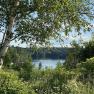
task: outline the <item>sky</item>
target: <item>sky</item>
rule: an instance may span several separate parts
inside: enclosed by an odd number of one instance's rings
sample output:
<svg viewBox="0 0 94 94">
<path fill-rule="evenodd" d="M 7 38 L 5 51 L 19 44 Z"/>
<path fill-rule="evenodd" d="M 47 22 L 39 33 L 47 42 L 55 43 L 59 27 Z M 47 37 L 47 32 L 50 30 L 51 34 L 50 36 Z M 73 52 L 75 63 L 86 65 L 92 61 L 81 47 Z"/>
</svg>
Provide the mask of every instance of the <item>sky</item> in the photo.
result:
<svg viewBox="0 0 94 94">
<path fill-rule="evenodd" d="M 74 40 L 76 40 L 79 44 L 79 41 L 83 40 L 85 43 L 85 41 L 89 41 L 91 38 L 93 32 L 94 34 L 94 20 L 92 21 L 91 22 L 93 26 L 92 25 L 92 29 L 89 33 L 89 31 L 85 32 L 81 31 L 82 34 L 78 36 L 78 35 L 73 29 L 73 31 L 69 33 L 69 36 L 65 36 L 62 32 L 63 39 L 64 37 L 64 42 L 62 43 L 63 42 L 59 42 L 55 40 L 51 40 L 52 46 L 59 47 L 64 46 L 62 47 L 68 46 L 66 47 L 71 47 L 70 43 Z M 26 48 L 24 47 L 28 47 L 28 45 L 24 43 L 21 43 L 21 41 L 13 41 L 9 44 L 11 45 L 23 47 Z M 31 14 L 33 18 L 36 18 L 37 17 L 37 13 L 35 10 L 35 12 Z M 0 42 L 1 42 L 3 34 L 0 32 Z M 31 1 L 29 0 L 28 0 L 29 2 Z"/>
<path fill-rule="evenodd" d="M 81 33 L 83 34 L 79 35 L 74 31 L 69 33 L 69 36 L 65 36 L 64 39 L 65 37 L 64 42 L 63 44 L 61 41 L 61 43 L 54 41 L 53 42 L 55 47 L 61 47 L 59 46 L 67 47 L 71 47 L 71 44 L 70 43 L 75 40 L 78 44 L 82 42 L 87 42 L 91 39 L 92 35 L 92 34 L 94 31 L 93 30 L 89 32 L 83 32 Z"/>
<path fill-rule="evenodd" d="M 71 47 L 70 43 L 74 40 L 78 42 L 79 44 L 80 40 L 82 42 L 86 42 L 90 40 L 92 36 L 92 33 L 94 33 L 94 29 L 91 30 L 93 31 L 87 31 L 85 32 L 81 31 L 81 33 L 83 34 L 79 35 L 74 31 L 69 33 L 69 36 L 65 36 L 63 33 L 62 35 L 64 38 L 64 42 L 59 42 L 56 40 L 51 40 L 52 46 L 57 47 L 62 47 L 60 46 L 67 47 Z M 24 43 L 20 44 L 22 43 L 20 41 L 14 42 L 16 41 L 12 41 L 11 44 L 11 45 L 23 47 L 28 47 L 28 45 Z"/>
<path fill-rule="evenodd" d="M 57 47 L 62 47 L 60 46 L 67 47 L 71 47 L 70 43 L 74 40 L 78 42 L 79 43 L 82 39 L 83 41 L 84 42 L 89 41 L 91 38 L 93 32 L 94 34 L 94 26 L 93 24 L 92 29 L 91 31 L 87 31 L 85 32 L 81 31 L 81 33 L 83 34 L 79 35 L 74 31 L 70 32 L 68 37 L 67 35 L 66 37 L 63 33 L 62 35 L 64 39 L 64 42 L 59 42 L 56 40 L 51 40 L 52 46 Z M 13 41 L 9 44 L 12 45 L 17 46 L 25 48 L 25 47 L 29 47 L 30 46 L 24 43 L 21 43 L 21 41 Z M 3 34 L 1 32 L 0 35 L 0 42 L 1 42 Z M 91 23 L 94 24 L 94 21 Z"/>
<path fill-rule="evenodd" d="M 51 44 L 52 44 L 52 46 L 54 46 L 54 47 L 61 47 L 62 46 L 62 47 L 71 47 L 70 43 L 74 40 L 77 41 L 78 43 L 83 40 L 83 42 L 89 41 L 91 39 L 92 33 L 94 33 L 94 25 L 92 26 L 92 30 L 91 31 L 86 31 L 86 32 L 81 31 L 81 35 L 79 35 L 75 31 L 73 31 L 69 33 L 69 36 L 65 36 L 64 34 L 61 35 L 63 36 L 64 39 L 64 42 L 58 42 L 57 40 L 51 40 Z M 10 44 L 10 45 L 13 45 L 13 46 L 19 46 L 19 47 L 22 47 L 25 48 L 25 47 L 29 47 L 30 46 L 24 43 L 21 43 L 21 41 L 12 41 Z M 0 33 L 0 43 L 2 39 L 3 34 L 2 33 Z M 93 23 L 92 23 L 93 24 Z"/>
<path fill-rule="evenodd" d="M 74 40 L 78 42 L 78 43 L 83 40 L 83 42 L 89 41 L 91 38 L 93 32 L 94 34 L 94 20 L 91 21 L 89 20 L 92 25 L 91 30 L 92 31 L 85 31 L 87 32 L 80 31 L 81 33 L 81 35 L 78 35 L 73 29 L 73 31 L 69 33 L 69 36 L 65 36 L 63 32 L 62 35 L 64 40 L 63 44 L 62 42 L 58 42 L 57 40 L 51 40 L 51 42 L 52 46 L 57 47 L 62 47 L 60 46 L 67 47 L 71 47 L 70 43 Z M 23 47 L 26 47 L 29 46 L 24 43 L 22 45 L 20 41 L 17 42 L 13 41 L 12 40 L 11 45 Z M 37 16 L 37 12 L 35 12 L 31 14 L 33 18 L 36 18 Z"/>
<path fill-rule="evenodd" d="M 74 40 L 78 42 L 79 43 L 82 39 L 83 41 L 84 42 L 89 41 L 91 38 L 93 32 L 94 34 L 94 20 L 90 21 L 91 25 L 92 23 L 91 31 L 85 31 L 87 32 L 80 31 L 81 33 L 81 35 L 78 35 L 73 29 L 73 31 L 69 33 L 69 36 L 65 36 L 63 32 L 62 35 L 62 37 L 64 40 L 63 44 L 62 42 L 58 42 L 57 40 L 51 40 L 51 42 L 52 46 L 57 47 L 62 47 L 60 46 L 67 47 L 71 47 L 70 43 Z M 10 45 L 22 47 L 24 48 L 30 46 L 24 43 L 21 43 L 21 41 L 12 41 L 10 44 Z M 37 16 L 37 12 L 35 12 L 31 14 L 33 18 L 36 18 Z M 3 35 L 0 31 L 0 42 L 1 42 Z"/>
</svg>

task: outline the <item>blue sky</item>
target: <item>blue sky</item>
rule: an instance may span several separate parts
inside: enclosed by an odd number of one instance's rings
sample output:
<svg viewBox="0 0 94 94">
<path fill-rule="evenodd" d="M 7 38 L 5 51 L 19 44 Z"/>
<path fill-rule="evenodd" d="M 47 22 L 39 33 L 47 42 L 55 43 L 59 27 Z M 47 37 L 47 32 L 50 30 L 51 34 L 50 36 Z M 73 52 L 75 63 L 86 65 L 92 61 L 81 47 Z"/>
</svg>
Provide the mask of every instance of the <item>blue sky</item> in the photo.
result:
<svg viewBox="0 0 94 94">
<path fill-rule="evenodd" d="M 76 35 L 78 34 L 74 31 L 69 33 L 69 36 L 65 36 L 63 33 L 62 35 L 64 39 L 64 40 L 63 44 L 62 42 L 59 42 L 55 40 L 51 40 L 52 45 L 56 47 L 60 47 L 61 46 L 66 47 L 64 46 L 71 47 L 70 42 L 73 42 L 71 41 L 76 40 L 78 42 L 81 40 L 85 41 L 89 41 L 91 38 L 93 32 L 94 34 L 94 24 L 93 26 L 91 31 L 87 31 L 85 32 L 81 31 L 82 34 L 80 35 Z M 21 44 L 21 41 L 15 41 L 17 42 L 13 41 L 12 41 L 10 45 L 18 46 L 22 47 L 26 47 L 30 46 L 26 44 L 25 43 Z M 2 35 L 4 34 L 0 33 L 0 41 L 1 43 Z M 92 23 L 93 25 L 94 23 L 93 24 L 94 20 Z"/>
<path fill-rule="evenodd" d="M 71 41 L 76 40 L 78 42 L 82 40 L 84 41 L 82 42 L 89 41 L 91 38 L 93 32 L 94 34 L 94 28 L 93 30 L 94 26 L 92 29 L 92 31 L 87 31 L 85 32 L 81 31 L 81 33 L 83 34 L 79 35 L 74 31 L 69 33 L 69 36 L 65 36 L 64 34 L 62 35 L 64 38 L 64 42 L 62 43 L 63 42 L 59 42 L 55 40 L 51 40 L 52 46 L 58 47 L 63 46 L 63 47 L 68 46 L 66 47 L 71 47 L 70 42 L 73 42 Z M 14 42 L 16 41 L 12 41 L 11 44 L 11 45 L 23 47 L 28 47 L 28 45 L 24 43 L 22 45 L 20 41 Z"/>
<path fill-rule="evenodd" d="M 62 42 L 59 42 L 55 40 L 51 40 L 52 46 L 58 47 L 63 46 L 63 47 L 68 46 L 66 47 L 71 47 L 70 43 L 74 40 L 76 40 L 79 44 L 79 41 L 83 40 L 83 42 L 88 41 L 91 39 L 92 33 L 94 33 L 94 19 L 92 22 L 91 20 L 92 28 L 91 26 L 91 31 L 85 31 L 87 32 L 80 31 L 81 33 L 81 35 L 78 35 L 74 30 L 68 34 L 70 35 L 68 36 L 64 36 L 66 35 L 62 34 L 63 37 L 62 37 L 64 40 L 63 44 Z M 21 43 L 21 41 L 15 41 L 17 42 L 13 41 L 9 44 L 11 45 L 23 47 L 27 47 L 30 46 L 24 43 Z M 3 34 L 0 32 L 0 42 L 1 42 Z M 35 17 L 37 16 L 35 12 L 35 15 L 33 12 L 32 16 Z"/>
<path fill-rule="evenodd" d="M 74 31 L 69 33 L 69 36 L 65 36 L 64 43 L 60 43 L 55 41 L 53 41 L 55 47 L 61 47 L 59 46 L 67 47 L 71 47 L 70 43 L 74 40 L 77 41 L 78 44 L 81 40 L 81 42 L 85 42 L 90 40 L 92 36 L 92 34 L 94 31 L 93 30 L 89 32 L 88 31 L 86 32 L 81 31 L 82 33 L 83 34 L 79 35 Z"/>
</svg>

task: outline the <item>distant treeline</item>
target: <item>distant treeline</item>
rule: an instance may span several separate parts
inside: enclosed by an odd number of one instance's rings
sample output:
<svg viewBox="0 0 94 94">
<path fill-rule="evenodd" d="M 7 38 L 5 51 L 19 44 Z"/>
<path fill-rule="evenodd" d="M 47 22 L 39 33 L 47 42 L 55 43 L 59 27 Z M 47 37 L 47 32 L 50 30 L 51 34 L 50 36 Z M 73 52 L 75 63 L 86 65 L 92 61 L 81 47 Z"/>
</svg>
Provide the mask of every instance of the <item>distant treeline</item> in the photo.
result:
<svg viewBox="0 0 94 94">
<path fill-rule="evenodd" d="M 67 56 L 69 51 L 74 50 L 71 48 L 60 48 L 55 47 L 51 48 L 40 48 L 32 53 L 31 51 L 32 55 L 32 58 L 35 59 L 65 59 Z"/>
<path fill-rule="evenodd" d="M 58 48 L 57 47 L 47 48 L 39 48 L 35 49 L 29 48 L 13 47 L 10 47 L 9 50 L 9 52 L 12 52 L 10 53 L 15 55 L 16 53 L 17 55 L 22 57 L 22 56 L 26 58 L 27 57 L 31 58 L 30 57 L 33 59 L 65 59 L 69 52 L 73 50 L 73 48 L 60 48 L 62 47 Z"/>
</svg>

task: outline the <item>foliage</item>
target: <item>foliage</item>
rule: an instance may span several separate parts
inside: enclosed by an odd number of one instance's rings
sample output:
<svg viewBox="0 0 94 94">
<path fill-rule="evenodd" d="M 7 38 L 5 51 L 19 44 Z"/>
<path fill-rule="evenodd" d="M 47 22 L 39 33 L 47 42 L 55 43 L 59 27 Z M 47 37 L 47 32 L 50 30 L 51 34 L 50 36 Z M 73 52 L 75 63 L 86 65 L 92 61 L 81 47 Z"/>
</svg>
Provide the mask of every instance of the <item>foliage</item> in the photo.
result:
<svg viewBox="0 0 94 94">
<path fill-rule="evenodd" d="M 83 47 L 81 49 L 79 55 L 80 60 L 82 61 L 86 61 L 87 57 L 88 58 L 94 57 L 94 39 L 90 40 L 89 42 L 85 42 Z"/>
<path fill-rule="evenodd" d="M 64 67 L 63 69 L 61 64 L 60 64 L 58 65 L 57 65 L 56 69 L 52 69 L 48 68 L 44 70 L 42 68 L 41 70 L 37 69 L 36 68 L 32 70 L 31 77 L 31 81 L 32 87 L 36 92 L 38 94 L 42 94 L 40 93 L 45 94 L 54 94 L 52 93 L 60 94 L 61 92 L 61 94 L 65 93 L 63 94 L 68 94 L 70 92 L 70 88 L 68 88 L 67 83 L 67 81 L 72 79 L 75 78 L 76 72 L 75 74 L 72 70 L 71 72 L 66 70 Z"/>
<path fill-rule="evenodd" d="M 94 90 L 94 74 L 93 76 L 94 71 L 94 67 L 93 62 L 94 64 L 94 58 L 90 58 L 92 59 L 89 59 L 85 62 L 80 63 L 75 69 L 66 69 L 62 64 L 58 63 L 56 68 L 54 69 L 49 68 L 43 69 L 39 69 L 35 67 L 29 66 L 33 64 L 29 63 L 25 63 L 22 67 L 21 64 L 18 69 L 15 70 L 17 71 L 12 71 L 7 69 L 5 70 L 1 70 L 0 73 L 0 87 L 2 83 L 1 83 L 3 80 L 3 87 L 0 88 L 0 89 L 4 91 L 1 92 L 12 92 L 12 93 L 16 94 L 49 94 L 93 94 Z M 89 73 L 89 78 L 85 75 L 88 75 Z M 12 91 L 14 90 L 14 87 L 16 91 Z M 11 94 L 11 93 L 6 93 L 7 94 Z M 4 89 L 1 88 L 5 87 L 4 88 Z M 19 91 L 22 90 L 22 91 L 23 92 Z M 5 94 L 4 93 L 0 93 L 3 94 Z M 17 93 L 14 93 L 15 92 L 17 92 Z M 18 93 L 19 92 L 20 92 L 22 93 Z M 35 93 L 34 92 L 35 90 Z"/>
<path fill-rule="evenodd" d="M 91 58 L 86 60 L 86 62 L 82 62 L 80 65 L 81 68 L 84 68 L 84 70 L 88 70 L 86 71 L 92 73 L 90 72 L 94 72 L 94 57 Z"/>
<path fill-rule="evenodd" d="M 0 70 L 0 94 L 36 94 L 32 91 L 34 90 L 30 90 L 32 89 L 30 85 L 27 84 L 29 83 L 23 82 L 20 80 L 19 79 L 17 75 L 18 74 L 13 71 L 10 71 L 6 70 L 8 71 Z"/>
<path fill-rule="evenodd" d="M 19 72 L 19 77 L 22 78 L 23 78 L 23 80 L 27 81 L 31 79 L 32 75 L 32 70 L 34 66 L 33 66 L 31 62 L 25 62 L 27 63 L 23 63 L 22 66 L 21 64 L 18 70 Z M 15 69 L 17 69 L 18 66 L 17 65 Z"/>
<path fill-rule="evenodd" d="M 82 82 L 79 82 L 74 79 L 68 82 L 68 87 L 72 89 L 71 90 L 72 94 L 93 94 L 94 92 L 94 83 L 93 85 L 89 84 L 84 85 Z"/>
<path fill-rule="evenodd" d="M 50 47 L 52 48 L 48 47 L 49 48 L 46 47 L 42 48 L 44 47 L 40 48 L 42 47 L 38 48 L 36 49 L 38 50 L 33 51 L 32 49 L 32 58 L 35 59 L 46 59 L 44 58 L 49 59 L 65 59 L 67 55 L 67 52 L 72 49 L 68 48 L 58 47 Z"/>
<path fill-rule="evenodd" d="M 75 30 L 78 31 L 83 27 L 87 27 L 89 23 L 89 21 L 84 18 L 92 19 L 93 17 L 92 9 L 93 4 L 92 0 L 78 0 L 74 1 L 70 0 L 10 0 L 4 1 L 6 0 L 0 0 L 0 25 L 1 31 L 3 31 L 2 27 L 4 27 L 6 32 L 7 28 L 5 27 L 9 27 L 9 24 L 11 24 L 11 20 L 10 19 L 14 18 L 14 24 L 11 25 L 16 28 L 13 30 L 15 31 L 7 31 L 8 33 L 5 32 L 6 35 L 9 34 L 11 35 L 7 37 L 13 39 L 17 38 L 22 40 L 22 42 L 26 42 L 28 41 L 30 43 L 35 41 L 36 44 L 36 42 L 40 44 L 43 42 L 48 42 L 46 41 L 50 39 L 48 38 L 54 37 L 55 39 L 58 37 L 59 33 L 57 33 L 61 31 L 61 26 L 63 28 L 62 30 L 63 31 L 64 31 L 66 35 L 68 32 L 72 30 L 72 28 L 73 26 Z M 62 26 L 63 23 L 63 27 Z M 32 16 L 33 15 L 35 16 Z"/>
<path fill-rule="evenodd" d="M 71 69 L 75 67 L 76 62 L 75 61 L 75 55 L 73 53 L 69 53 L 64 63 L 64 65 L 67 69 Z"/>
<path fill-rule="evenodd" d="M 19 64 L 22 65 L 23 63 L 27 63 L 32 61 L 31 53 L 29 53 L 29 50 L 24 48 L 16 47 L 10 47 L 7 53 L 4 58 L 4 67 L 10 68 L 12 68 L 10 67 L 14 65 L 16 68 L 16 65 L 19 69 Z M 21 66 L 20 65 L 20 67 L 21 67 Z"/>
<path fill-rule="evenodd" d="M 38 48 L 35 50 L 33 50 L 32 48 L 28 48 L 16 47 L 12 47 L 14 46 L 10 47 L 4 59 L 12 59 L 10 61 L 15 63 L 22 62 L 33 61 L 30 59 L 35 59 L 33 60 L 38 59 L 65 59 L 66 58 L 69 51 L 73 51 L 73 48 L 66 48 L 60 47 L 56 48 L 58 47 L 46 48 L 47 47 L 43 48 Z M 7 62 L 7 61 L 8 60 L 4 61 Z"/>
<path fill-rule="evenodd" d="M 77 63 L 79 63 L 79 59 L 80 61 L 79 56 L 79 55 L 81 48 L 80 44 L 78 44 L 74 39 L 71 44 L 72 47 L 70 51 L 69 49 L 67 56 L 65 60 L 64 65 L 67 69 L 71 69 L 76 68 Z"/>
<path fill-rule="evenodd" d="M 31 79 L 32 77 L 31 81 L 32 87 L 35 91 L 38 94 L 42 94 L 40 93 L 45 94 L 93 94 L 94 90 L 93 91 L 94 85 L 94 83 L 90 84 L 90 82 L 89 84 L 90 78 L 84 85 L 82 80 L 78 80 L 81 74 L 80 74 L 81 72 L 83 76 L 83 74 L 79 68 L 68 70 L 63 67 L 62 68 L 62 64 L 61 67 L 59 63 L 55 69 L 48 69 L 50 68 L 43 70 L 39 70 L 35 68 L 32 72 L 32 76 Z M 86 76 L 83 80 L 87 79 L 87 78 Z"/>
<path fill-rule="evenodd" d="M 70 54 L 69 55 L 67 62 L 68 62 L 66 66 L 67 66 L 66 68 L 65 65 L 58 63 L 55 69 L 48 68 L 44 69 L 39 69 L 31 65 L 33 64 L 29 61 L 29 57 L 22 54 L 21 60 L 23 60 L 22 59 L 26 61 L 25 62 L 21 64 L 13 64 L 15 65 L 10 68 L 12 68 L 16 71 L 6 70 L 0 70 L 0 94 L 35 94 L 35 93 L 38 94 L 93 94 L 94 92 L 94 57 L 91 58 L 86 60 L 85 62 L 81 62 L 77 64 L 75 68 L 72 67 L 74 66 L 70 63 L 73 61 L 74 57 L 74 56 L 78 56 L 79 51 L 83 50 L 82 49 L 78 51 L 78 49 L 76 54 L 76 49 L 72 49 L 72 51 L 75 50 L 75 52 L 74 52 Z M 5 62 L 9 62 L 13 60 L 15 61 L 16 60 L 15 56 L 11 55 L 13 52 L 9 51 L 12 52 L 6 56 L 8 56 L 8 60 L 7 57 Z M 24 51 L 26 50 L 21 51 L 21 48 L 18 52 L 20 55 L 20 50 L 21 52 L 21 53 L 26 52 Z M 90 49 L 92 48 L 91 44 L 88 44 L 89 47 L 90 45 Z M 16 53 L 17 53 L 16 50 L 13 50 L 14 48 L 11 50 L 13 51 Z M 17 60 L 18 59 L 19 60 L 20 59 L 18 54 Z M 79 48 L 77 44 L 76 46 L 78 47 Z M 85 47 L 84 49 L 86 49 Z M 24 59 L 28 59 L 26 60 Z M 75 60 L 77 60 L 76 58 Z M 93 45 L 93 42 L 92 43 Z"/>
<path fill-rule="evenodd" d="M 84 83 L 91 82 L 89 83 L 93 83 L 94 81 L 94 57 L 89 59 L 88 59 L 84 62 L 83 62 L 80 64 L 78 64 L 79 69 L 81 73 L 80 78 Z"/>
<path fill-rule="evenodd" d="M 77 41 L 73 41 L 72 44 L 73 50 L 70 50 L 68 55 L 67 56 L 64 64 L 66 68 L 71 69 L 71 68 L 75 68 L 77 64 L 83 61 L 85 62 L 87 59 L 94 57 L 94 41 L 93 36 L 91 40 L 88 41 L 90 42 L 85 42 L 81 45 L 77 43 L 75 42 Z"/>
</svg>

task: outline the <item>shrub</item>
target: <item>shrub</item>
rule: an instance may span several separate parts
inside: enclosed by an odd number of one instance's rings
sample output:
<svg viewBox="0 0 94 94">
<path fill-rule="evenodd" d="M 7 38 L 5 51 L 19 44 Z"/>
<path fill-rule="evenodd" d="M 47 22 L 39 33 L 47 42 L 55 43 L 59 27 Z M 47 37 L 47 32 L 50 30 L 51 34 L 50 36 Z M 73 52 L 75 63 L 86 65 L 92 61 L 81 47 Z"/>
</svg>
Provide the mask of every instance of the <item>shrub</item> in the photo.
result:
<svg viewBox="0 0 94 94">
<path fill-rule="evenodd" d="M 36 91 L 37 94 L 69 94 L 71 90 L 68 86 L 67 83 L 67 81 L 73 79 L 75 75 L 75 73 L 71 71 L 71 72 L 68 71 L 60 66 L 56 67 L 56 69 L 51 69 L 49 68 L 43 71 L 44 70 L 34 70 L 32 76 L 33 74 L 33 79 L 31 81 L 33 82 L 31 82 L 33 86 L 32 88 Z"/>
<path fill-rule="evenodd" d="M 71 91 L 69 92 L 72 92 L 68 94 L 94 94 L 94 86 L 88 83 L 89 84 L 84 85 L 83 83 L 76 81 L 76 79 L 72 79 L 74 80 L 70 80 L 67 85 L 68 87 L 68 89 L 69 87 Z"/>
<path fill-rule="evenodd" d="M 17 75 L 18 74 L 13 71 L 9 71 L 9 73 L 7 70 L 7 72 L 3 70 L 0 70 L 0 94 L 35 94 L 32 90 L 30 85 L 27 84 L 29 83 L 23 82 L 20 80 L 19 79 Z"/>
<path fill-rule="evenodd" d="M 94 57 L 91 58 L 86 60 L 86 62 L 83 62 L 77 66 L 79 66 L 79 69 L 81 73 L 80 79 L 84 81 L 85 83 L 89 81 L 90 82 L 94 84 Z"/>
<path fill-rule="evenodd" d="M 87 57 L 88 58 L 94 57 L 94 38 L 91 38 L 93 39 L 88 42 L 85 42 L 84 45 L 85 46 L 81 48 L 79 54 L 78 53 L 80 61 L 86 61 Z"/>
</svg>

